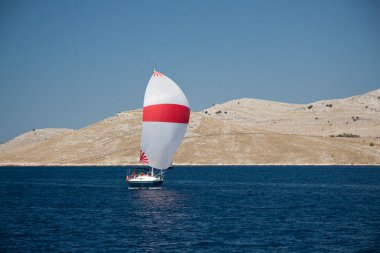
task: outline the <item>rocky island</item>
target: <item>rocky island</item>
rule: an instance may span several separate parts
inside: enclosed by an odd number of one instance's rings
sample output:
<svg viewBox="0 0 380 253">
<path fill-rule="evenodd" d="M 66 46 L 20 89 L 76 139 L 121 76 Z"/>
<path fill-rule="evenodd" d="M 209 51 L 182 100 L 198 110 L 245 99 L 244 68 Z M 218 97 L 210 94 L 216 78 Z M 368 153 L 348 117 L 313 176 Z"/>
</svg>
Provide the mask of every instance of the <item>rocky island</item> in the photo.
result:
<svg viewBox="0 0 380 253">
<path fill-rule="evenodd" d="M 291 104 L 247 98 L 234 100 L 221 104 L 217 104 L 200 112 L 192 112 L 187 134 L 172 163 L 179 165 L 322 165 L 380 165 L 380 88 L 369 93 L 343 99 L 325 100 L 307 104 Z M 35 129 L 0 145 L 0 165 L 26 166 L 31 165 L 127 165 L 139 164 L 142 110 L 132 110 L 120 113 L 79 130 L 67 129 Z"/>
</svg>

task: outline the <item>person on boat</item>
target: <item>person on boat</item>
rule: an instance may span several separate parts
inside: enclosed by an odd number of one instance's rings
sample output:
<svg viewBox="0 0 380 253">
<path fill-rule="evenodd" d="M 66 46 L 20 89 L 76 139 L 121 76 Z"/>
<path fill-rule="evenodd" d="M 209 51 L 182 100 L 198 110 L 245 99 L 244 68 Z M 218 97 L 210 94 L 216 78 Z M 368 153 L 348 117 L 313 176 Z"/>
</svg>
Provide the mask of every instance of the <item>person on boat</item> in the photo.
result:
<svg viewBox="0 0 380 253">
<path fill-rule="evenodd" d="M 136 178 L 136 170 L 133 170 L 132 177 L 135 178 Z"/>
</svg>

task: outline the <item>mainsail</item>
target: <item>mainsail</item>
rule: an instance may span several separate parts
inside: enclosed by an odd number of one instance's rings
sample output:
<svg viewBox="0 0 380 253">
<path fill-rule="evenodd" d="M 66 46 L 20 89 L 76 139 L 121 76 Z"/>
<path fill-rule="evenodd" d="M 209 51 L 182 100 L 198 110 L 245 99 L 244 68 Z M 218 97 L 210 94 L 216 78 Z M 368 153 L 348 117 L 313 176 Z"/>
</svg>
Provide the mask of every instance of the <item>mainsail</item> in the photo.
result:
<svg viewBox="0 0 380 253">
<path fill-rule="evenodd" d="M 182 141 L 186 131 L 190 116 L 190 110 L 188 101 L 184 93 L 176 83 L 168 77 L 155 70 L 147 86 L 145 93 L 143 109 L 143 120 L 141 144 L 140 157 L 141 162 L 148 165 L 153 168 L 160 169 L 165 169 L 171 166 L 173 157 L 175 153 Z"/>
</svg>

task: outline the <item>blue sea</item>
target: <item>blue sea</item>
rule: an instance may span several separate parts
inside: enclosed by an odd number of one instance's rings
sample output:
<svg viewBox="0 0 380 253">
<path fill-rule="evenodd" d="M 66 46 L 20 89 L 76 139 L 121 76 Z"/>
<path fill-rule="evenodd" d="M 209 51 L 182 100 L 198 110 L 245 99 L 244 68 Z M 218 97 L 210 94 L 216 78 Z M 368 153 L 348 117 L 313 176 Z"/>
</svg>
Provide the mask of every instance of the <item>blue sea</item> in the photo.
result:
<svg viewBox="0 0 380 253">
<path fill-rule="evenodd" d="M 0 252 L 380 252 L 380 167 L 340 166 L 229 166 L 214 167 L 177 167 L 167 172 L 163 190 L 128 190 L 125 180 L 128 167 L 0 167 Z"/>
</svg>

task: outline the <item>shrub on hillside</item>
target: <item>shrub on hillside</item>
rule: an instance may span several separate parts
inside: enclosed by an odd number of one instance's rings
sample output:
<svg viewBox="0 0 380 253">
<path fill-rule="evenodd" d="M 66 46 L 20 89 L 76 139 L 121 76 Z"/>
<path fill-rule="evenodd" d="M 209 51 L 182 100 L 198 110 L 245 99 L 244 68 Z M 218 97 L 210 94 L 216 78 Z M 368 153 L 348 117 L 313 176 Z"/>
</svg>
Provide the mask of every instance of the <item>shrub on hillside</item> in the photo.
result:
<svg viewBox="0 0 380 253">
<path fill-rule="evenodd" d="M 342 134 L 336 135 L 336 137 L 341 137 L 354 138 L 358 138 L 361 136 L 350 133 L 344 133 Z"/>
</svg>

